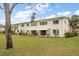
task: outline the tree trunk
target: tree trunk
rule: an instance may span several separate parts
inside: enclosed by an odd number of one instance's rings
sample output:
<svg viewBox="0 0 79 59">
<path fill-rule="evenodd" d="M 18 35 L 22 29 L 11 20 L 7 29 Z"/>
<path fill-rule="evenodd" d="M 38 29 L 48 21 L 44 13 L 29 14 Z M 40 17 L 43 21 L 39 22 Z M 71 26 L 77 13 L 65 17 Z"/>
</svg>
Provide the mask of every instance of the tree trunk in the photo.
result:
<svg viewBox="0 0 79 59">
<path fill-rule="evenodd" d="M 76 27 L 77 26 L 72 26 L 72 32 L 76 32 L 76 29 L 75 31 Z"/>
<path fill-rule="evenodd" d="M 6 49 L 13 48 L 12 40 L 11 33 L 11 20 L 10 15 L 11 17 L 10 13 L 9 4 L 8 3 L 4 3 L 5 15 L 5 28 L 6 40 Z"/>
</svg>

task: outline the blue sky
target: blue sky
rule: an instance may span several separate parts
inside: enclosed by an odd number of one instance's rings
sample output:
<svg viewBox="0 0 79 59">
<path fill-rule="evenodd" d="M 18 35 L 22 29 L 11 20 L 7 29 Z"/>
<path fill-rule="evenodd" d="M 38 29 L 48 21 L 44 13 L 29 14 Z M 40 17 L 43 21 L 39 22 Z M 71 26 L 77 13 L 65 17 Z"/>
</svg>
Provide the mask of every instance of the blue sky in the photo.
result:
<svg viewBox="0 0 79 59">
<path fill-rule="evenodd" d="M 36 19 L 34 20 L 46 19 L 50 18 L 59 17 L 63 16 L 70 17 L 73 15 L 79 15 L 79 4 L 77 3 L 53 3 L 55 4 L 48 3 L 50 4 L 47 3 L 45 4 L 33 4 L 29 5 L 25 4 L 20 4 L 16 5 L 16 6 L 13 11 L 11 18 L 11 22 L 14 23 L 19 23 L 23 22 L 30 21 L 31 15 L 33 11 L 36 12 Z M 0 8 L 0 24 L 4 24 L 5 20 L 4 10 L 1 10 Z M 3 8 L 3 6 L 1 3 L 0 6 L 2 6 Z M 34 11 L 34 9 L 36 10 L 38 11 Z M 32 6 L 33 9 L 31 9 Z M 11 3 L 10 5 L 12 5 Z M 39 6 L 40 6 L 40 7 L 39 8 Z"/>
</svg>

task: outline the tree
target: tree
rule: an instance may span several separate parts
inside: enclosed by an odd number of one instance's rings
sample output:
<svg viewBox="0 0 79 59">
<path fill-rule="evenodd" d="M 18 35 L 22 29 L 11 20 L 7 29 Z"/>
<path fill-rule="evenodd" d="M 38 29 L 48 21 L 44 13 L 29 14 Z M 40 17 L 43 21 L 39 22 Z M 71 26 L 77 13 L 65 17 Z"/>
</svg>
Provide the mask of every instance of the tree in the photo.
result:
<svg viewBox="0 0 79 59">
<path fill-rule="evenodd" d="M 28 5 L 31 5 L 31 9 L 33 10 L 31 17 L 31 22 L 34 22 L 35 17 L 36 13 L 37 10 L 33 8 L 31 4 Z"/>
<path fill-rule="evenodd" d="M 11 8 L 10 9 L 9 3 L 3 3 L 5 12 L 5 28 L 6 40 L 6 49 L 13 48 L 13 46 L 11 34 L 11 15 L 13 10 L 16 5 L 16 3 L 13 4 Z"/>
<path fill-rule="evenodd" d="M 11 7 L 11 9 L 9 3 L 3 3 L 5 12 L 5 28 L 6 40 L 6 49 L 13 48 L 12 38 L 11 35 L 11 15 L 13 10 L 17 3 L 14 3 Z M 36 13 L 34 12 L 33 11 L 31 18 L 32 21 L 34 21 Z M 28 3 L 28 5 L 29 5 L 29 4 Z"/>
<path fill-rule="evenodd" d="M 74 14 L 71 18 L 70 23 L 71 29 L 72 27 L 72 32 L 76 32 L 76 29 L 75 31 L 76 27 L 78 21 L 79 23 L 79 16 L 75 15 Z"/>
<path fill-rule="evenodd" d="M 5 12 L 5 28 L 6 40 L 6 49 L 13 48 L 13 46 L 11 34 L 12 30 L 11 32 L 11 15 L 13 10 L 17 4 L 18 3 L 13 3 L 13 4 L 10 8 L 10 4 L 8 3 L 3 3 L 4 8 Z M 36 13 L 36 11 L 38 10 L 34 9 L 34 7 L 31 7 L 31 9 L 35 10 L 32 12 L 31 21 L 32 22 L 34 22 L 35 17 Z M 31 5 L 29 2 L 28 5 Z M 2 10 L 3 8 L 0 7 Z M 40 8 L 40 5 L 39 6 Z"/>
<path fill-rule="evenodd" d="M 31 18 L 31 22 L 34 22 L 35 17 L 36 13 L 34 12 L 33 11 Z"/>
</svg>

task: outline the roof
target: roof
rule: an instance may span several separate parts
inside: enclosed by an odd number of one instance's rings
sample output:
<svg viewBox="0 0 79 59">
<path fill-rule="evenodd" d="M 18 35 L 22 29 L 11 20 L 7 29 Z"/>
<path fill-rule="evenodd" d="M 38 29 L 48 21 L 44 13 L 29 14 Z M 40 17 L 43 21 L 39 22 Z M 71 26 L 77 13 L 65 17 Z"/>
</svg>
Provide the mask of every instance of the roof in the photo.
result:
<svg viewBox="0 0 79 59">
<path fill-rule="evenodd" d="M 57 18 L 52 18 L 41 20 L 37 20 L 33 22 L 37 22 L 46 21 L 55 20 L 63 20 L 63 18 L 68 19 L 70 18 L 64 17 L 55 17 Z M 26 24 L 31 23 L 31 21 L 27 22 L 20 23 L 14 24 L 12 25 L 15 25 Z"/>
</svg>

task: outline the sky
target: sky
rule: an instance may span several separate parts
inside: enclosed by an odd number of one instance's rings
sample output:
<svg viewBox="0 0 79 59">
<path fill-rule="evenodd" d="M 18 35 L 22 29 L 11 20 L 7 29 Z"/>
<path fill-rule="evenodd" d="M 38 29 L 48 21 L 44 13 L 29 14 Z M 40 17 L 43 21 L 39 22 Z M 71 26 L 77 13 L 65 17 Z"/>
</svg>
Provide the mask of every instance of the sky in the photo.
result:
<svg viewBox="0 0 79 59">
<path fill-rule="evenodd" d="M 34 11 L 36 13 L 35 18 L 35 20 L 42 20 L 52 18 L 66 16 L 67 17 L 71 17 L 73 15 L 79 15 L 79 3 L 37 3 L 39 4 L 33 3 L 29 5 L 26 3 L 22 4 L 17 4 L 14 9 L 11 16 L 11 22 L 12 24 L 16 23 L 20 23 L 30 21 L 31 20 L 31 16 Z M 5 24 L 5 17 L 4 10 L 0 9 L 0 24 Z M 0 3 L 0 6 L 3 7 L 3 4 Z M 12 5 L 13 4 L 10 4 L 10 8 Z"/>
</svg>

